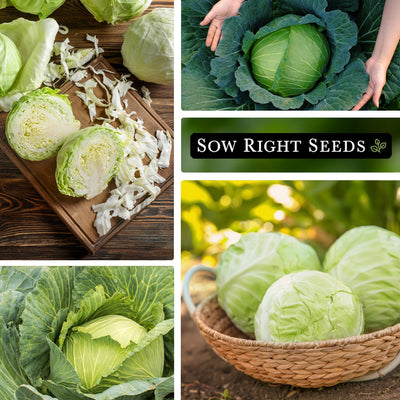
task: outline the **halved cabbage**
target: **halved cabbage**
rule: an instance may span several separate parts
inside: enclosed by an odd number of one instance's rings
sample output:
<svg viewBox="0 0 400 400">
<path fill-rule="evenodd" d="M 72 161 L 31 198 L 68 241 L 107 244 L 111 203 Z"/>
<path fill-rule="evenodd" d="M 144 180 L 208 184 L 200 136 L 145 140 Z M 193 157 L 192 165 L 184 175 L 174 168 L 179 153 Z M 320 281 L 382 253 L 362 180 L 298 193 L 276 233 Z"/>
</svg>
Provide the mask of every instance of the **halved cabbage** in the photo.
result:
<svg viewBox="0 0 400 400">
<path fill-rule="evenodd" d="M 0 96 L 4 96 L 8 91 L 11 87 L 15 80 L 22 66 L 22 59 L 20 53 L 18 49 L 12 40 L 7 36 L 1 33 L 0 34 Z"/>
<path fill-rule="evenodd" d="M 10 145 L 20 157 L 33 161 L 40 161 L 54 156 L 58 151 L 66 139 L 80 128 L 80 122 L 75 119 L 67 96 L 58 94 L 58 90 L 54 90 L 49 88 L 43 88 L 24 95 L 14 104 L 7 118 L 6 125 L 6 135 Z"/>
<path fill-rule="evenodd" d="M 124 154 L 124 148 L 117 132 L 110 128 L 102 126 L 89 127 L 77 132 L 66 141 L 57 155 L 56 179 L 59 191 L 64 194 L 75 197 L 84 197 L 88 199 L 92 198 L 100 193 L 106 188 L 108 183 L 119 170 Z"/>
</svg>

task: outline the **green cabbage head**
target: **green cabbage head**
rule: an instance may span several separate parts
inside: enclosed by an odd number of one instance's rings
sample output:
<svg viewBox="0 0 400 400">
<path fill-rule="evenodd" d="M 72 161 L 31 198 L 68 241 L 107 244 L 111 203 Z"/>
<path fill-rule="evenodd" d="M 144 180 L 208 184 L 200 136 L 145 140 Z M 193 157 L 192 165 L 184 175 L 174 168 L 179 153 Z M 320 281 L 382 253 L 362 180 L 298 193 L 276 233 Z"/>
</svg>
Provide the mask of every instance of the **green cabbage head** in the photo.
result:
<svg viewBox="0 0 400 400">
<path fill-rule="evenodd" d="M 362 334 L 364 325 L 363 312 L 361 302 L 349 287 L 330 275 L 319 271 L 302 271 L 286 275 L 275 282 L 267 291 L 257 311 L 255 318 L 255 335 L 257 340 L 281 342 L 303 342 L 321 340 L 337 339 Z"/>
<path fill-rule="evenodd" d="M 88 199 L 92 198 L 101 193 L 107 186 L 109 182 L 118 172 L 124 155 L 124 148 L 117 132 L 110 128 L 102 126 L 89 127 L 77 132 L 66 141 L 57 155 L 56 180 L 59 191 L 63 194 L 75 197 L 84 197 Z"/>
<path fill-rule="evenodd" d="M 231 246 L 222 254 L 216 270 L 217 277 L 216 281 L 217 285 L 218 301 L 232 321 L 240 330 L 250 335 L 254 335 L 254 317 L 266 291 L 272 283 L 286 274 L 306 269 L 315 270 L 321 270 L 319 258 L 313 248 L 291 236 L 275 232 L 273 233 L 251 233 L 244 236 L 235 244 Z"/>
<path fill-rule="evenodd" d="M 355 227 L 345 233 L 329 248 L 323 263 L 323 269 L 348 285 L 357 294 L 363 305 L 367 331 L 374 331 L 388 327 L 400 322 L 400 237 L 391 231 L 375 226 Z"/>
<path fill-rule="evenodd" d="M 22 12 L 38 15 L 40 19 L 45 18 L 51 14 L 63 4 L 66 0 L 10 0 L 11 4 L 17 9 Z"/>
<path fill-rule="evenodd" d="M 128 29 L 125 35 L 121 51 L 124 64 L 131 73 L 141 80 L 161 84 L 169 84 L 173 82 L 174 72 L 174 8 L 156 8 L 149 13 L 134 21 Z"/>
<path fill-rule="evenodd" d="M 80 129 L 80 122 L 76 120 L 73 114 L 71 106 L 67 96 L 58 94 L 58 90 L 54 90 L 46 87 L 45 88 L 36 90 L 21 97 L 13 106 L 7 117 L 6 124 L 6 134 L 9 144 L 20 157 L 32 161 L 40 161 L 55 156 L 67 138 Z"/>
<path fill-rule="evenodd" d="M 323 33 L 313 24 L 305 24 L 303 25 L 292 25 L 278 30 L 256 40 L 252 48 L 250 57 L 252 70 L 255 80 L 263 87 L 278 95 L 285 97 L 295 96 L 304 93 L 313 88 L 321 77 L 329 61 L 329 44 Z"/>
<path fill-rule="evenodd" d="M 8 91 L 11 87 L 15 80 L 22 66 L 22 59 L 20 53 L 18 49 L 12 40 L 5 35 L 0 32 L 0 96 L 4 96 Z"/>
<path fill-rule="evenodd" d="M 86 8 L 95 18 L 99 22 L 105 21 L 108 23 L 113 24 L 124 21 L 128 21 L 139 16 L 147 9 L 152 0 L 81 0 L 81 2 Z"/>
</svg>

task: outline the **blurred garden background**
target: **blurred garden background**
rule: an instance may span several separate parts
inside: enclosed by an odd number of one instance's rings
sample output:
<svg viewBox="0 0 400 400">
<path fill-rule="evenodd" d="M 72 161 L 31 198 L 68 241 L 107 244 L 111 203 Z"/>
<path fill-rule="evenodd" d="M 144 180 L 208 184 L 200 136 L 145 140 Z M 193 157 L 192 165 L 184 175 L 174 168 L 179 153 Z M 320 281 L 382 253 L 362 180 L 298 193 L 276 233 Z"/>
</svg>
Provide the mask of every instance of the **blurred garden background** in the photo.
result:
<svg viewBox="0 0 400 400">
<path fill-rule="evenodd" d="M 396 181 L 211 181 L 183 181 L 181 193 L 182 239 L 182 270 L 183 274 L 192 266 L 200 263 L 207 266 L 216 266 L 220 255 L 228 246 L 238 241 L 241 235 L 251 232 L 264 232 L 277 231 L 291 235 L 312 245 L 322 259 L 329 246 L 344 232 L 356 226 L 367 225 L 377 225 L 400 234 L 400 182 Z"/>
</svg>

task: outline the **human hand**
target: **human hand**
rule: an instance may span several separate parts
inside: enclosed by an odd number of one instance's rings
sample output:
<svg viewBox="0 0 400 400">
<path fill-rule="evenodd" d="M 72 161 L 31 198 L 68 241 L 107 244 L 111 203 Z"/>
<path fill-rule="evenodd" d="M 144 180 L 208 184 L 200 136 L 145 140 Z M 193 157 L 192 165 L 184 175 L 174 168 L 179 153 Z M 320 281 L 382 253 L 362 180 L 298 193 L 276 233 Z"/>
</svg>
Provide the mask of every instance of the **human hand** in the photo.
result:
<svg viewBox="0 0 400 400">
<path fill-rule="evenodd" d="M 210 24 L 206 40 L 206 46 L 211 48 L 212 51 L 215 51 L 220 40 L 222 35 L 222 26 L 225 19 L 232 16 L 238 15 L 238 11 L 243 0 L 220 0 L 214 5 L 210 11 L 200 23 L 201 27 Z"/>
<path fill-rule="evenodd" d="M 365 62 L 366 71 L 370 78 L 366 92 L 363 95 L 360 101 L 354 106 L 352 110 L 355 111 L 360 110 L 371 98 L 376 107 L 379 108 L 379 99 L 381 95 L 384 86 L 386 82 L 387 63 L 383 63 L 378 61 L 371 57 Z"/>
</svg>

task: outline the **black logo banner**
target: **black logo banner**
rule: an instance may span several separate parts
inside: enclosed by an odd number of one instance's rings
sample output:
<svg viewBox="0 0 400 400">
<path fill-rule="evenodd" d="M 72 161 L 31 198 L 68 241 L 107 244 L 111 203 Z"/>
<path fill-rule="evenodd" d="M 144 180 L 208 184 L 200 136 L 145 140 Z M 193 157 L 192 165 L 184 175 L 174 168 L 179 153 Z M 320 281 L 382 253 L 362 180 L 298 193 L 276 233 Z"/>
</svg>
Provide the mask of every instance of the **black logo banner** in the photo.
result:
<svg viewBox="0 0 400 400">
<path fill-rule="evenodd" d="M 306 133 L 254 133 L 250 134 L 238 133 L 215 133 L 211 134 L 195 133 L 191 135 L 191 157 L 196 159 L 290 159 L 386 159 L 392 156 L 392 136 L 387 133 L 317 133 L 312 134 Z"/>
</svg>

